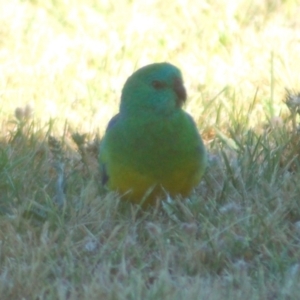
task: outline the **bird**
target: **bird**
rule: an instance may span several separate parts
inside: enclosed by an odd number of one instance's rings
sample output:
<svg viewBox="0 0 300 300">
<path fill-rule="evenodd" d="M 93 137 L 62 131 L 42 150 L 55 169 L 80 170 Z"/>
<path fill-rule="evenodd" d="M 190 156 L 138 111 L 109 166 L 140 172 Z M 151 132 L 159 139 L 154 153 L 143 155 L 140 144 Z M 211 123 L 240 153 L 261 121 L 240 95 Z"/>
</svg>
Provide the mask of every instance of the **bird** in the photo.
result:
<svg viewBox="0 0 300 300">
<path fill-rule="evenodd" d="M 110 190 L 119 192 L 121 198 L 133 203 L 144 205 L 153 205 L 168 195 L 173 198 L 177 196 L 188 197 L 191 192 L 199 183 L 205 171 L 207 164 L 207 153 L 201 136 L 193 119 L 182 107 L 188 97 L 185 89 L 181 72 L 177 67 L 167 62 L 160 62 L 147 65 L 134 72 L 126 81 L 122 90 L 119 111 L 109 122 L 104 135 L 100 142 L 98 158 L 100 167 L 101 183 Z"/>
</svg>

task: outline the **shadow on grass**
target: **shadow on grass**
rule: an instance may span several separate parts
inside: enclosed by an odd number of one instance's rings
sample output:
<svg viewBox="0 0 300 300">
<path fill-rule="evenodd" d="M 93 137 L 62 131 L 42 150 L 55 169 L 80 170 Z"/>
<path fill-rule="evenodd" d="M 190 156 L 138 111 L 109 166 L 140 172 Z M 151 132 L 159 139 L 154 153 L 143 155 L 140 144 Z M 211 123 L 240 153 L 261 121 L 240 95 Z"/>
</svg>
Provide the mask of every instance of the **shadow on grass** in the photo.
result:
<svg viewBox="0 0 300 300">
<path fill-rule="evenodd" d="M 155 207 L 142 212 L 136 207 L 120 202 L 118 197 L 110 193 L 105 196 L 100 186 L 97 160 L 98 140 L 88 144 L 86 135 L 73 134 L 66 124 L 63 137 L 53 137 L 53 121 L 41 127 L 30 119 L 23 122 L 12 122 L 0 144 L 0 211 L 2 215 L 16 217 L 18 230 L 28 229 L 28 219 L 32 226 L 44 228 L 45 224 L 54 231 L 58 228 L 67 234 L 68 228 L 76 229 L 79 223 L 84 233 L 76 233 L 74 240 L 86 240 L 82 236 L 92 236 L 91 241 L 85 243 L 84 247 L 98 247 L 102 242 L 113 247 L 124 247 L 117 243 L 123 240 L 125 250 L 106 253 L 108 259 L 117 265 L 122 261 L 125 252 L 128 257 L 135 257 L 134 267 L 138 267 L 147 256 L 150 260 L 149 269 L 157 270 L 157 256 L 166 261 L 166 268 L 178 274 L 196 275 L 204 272 L 222 274 L 228 270 L 245 270 L 253 275 L 258 268 L 264 267 L 275 272 L 285 272 L 286 268 L 296 263 L 299 256 L 297 225 L 300 220 L 300 209 L 298 203 L 300 192 L 299 179 L 299 155 L 300 137 L 283 122 L 275 126 L 271 123 L 259 132 L 238 124 L 224 133 L 217 132 L 213 142 L 208 150 L 210 154 L 209 167 L 201 183 L 187 201 L 178 198 L 164 203 L 161 208 Z M 156 279 L 148 276 L 150 282 Z"/>
<path fill-rule="evenodd" d="M 49 219 L 49 216 L 68 211 L 70 207 L 82 207 L 82 193 L 88 187 L 90 193 L 96 197 L 100 190 L 97 163 L 97 139 L 91 143 L 86 141 L 86 137 L 75 133 L 73 139 L 71 131 L 66 123 L 64 133 L 60 138 L 52 136 L 54 120 L 50 120 L 47 124 L 41 127 L 38 123 L 31 119 L 23 119 L 9 122 L 5 127 L 0 143 L 0 215 L 9 215 L 17 211 L 25 218 L 29 218 L 36 222 L 43 222 Z"/>
</svg>

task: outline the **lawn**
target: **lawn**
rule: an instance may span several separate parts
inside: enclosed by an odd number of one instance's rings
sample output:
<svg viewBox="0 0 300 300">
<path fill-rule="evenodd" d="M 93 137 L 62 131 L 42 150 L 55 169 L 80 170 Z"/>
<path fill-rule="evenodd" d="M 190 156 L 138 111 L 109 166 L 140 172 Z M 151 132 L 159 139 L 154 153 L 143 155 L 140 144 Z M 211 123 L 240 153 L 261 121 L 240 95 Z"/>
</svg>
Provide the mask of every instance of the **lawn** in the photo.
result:
<svg viewBox="0 0 300 300">
<path fill-rule="evenodd" d="M 0 227 L 0 299 L 110 299 L 177 300 L 186 299 L 298 299 L 300 282 L 300 177 L 298 113 L 300 104 L 300 18 L 300 0 L 238 0 L 176 1 L 46 0 L 0 0 Z M 123 83 L 136 69 L 150 63 L 168 61 L 181 69 L 188 94 L 185 110 L 191 114 L 196 122 L 209 154 L 209 164 L 204 178 L 188 199 L 162 199 L 162 206 L 144 209 L 121 200 L 120 196 L 101 187 L 97 162 L 98 145 L 110 118 L 117 112 Z"/>
</svg>

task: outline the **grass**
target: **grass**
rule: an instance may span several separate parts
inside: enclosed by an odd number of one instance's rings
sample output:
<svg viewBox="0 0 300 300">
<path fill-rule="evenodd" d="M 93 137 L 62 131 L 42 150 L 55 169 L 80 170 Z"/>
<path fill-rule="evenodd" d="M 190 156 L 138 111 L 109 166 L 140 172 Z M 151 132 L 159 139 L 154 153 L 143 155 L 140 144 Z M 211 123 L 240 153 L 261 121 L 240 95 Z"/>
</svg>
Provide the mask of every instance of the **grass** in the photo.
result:
<svg viewBox="0 0 300 300">
<path fill-rule="evenodd" d="M 264 299 L 298 299 L 300 273 L 300 214 L 298 106 L 300 43 L 299 0 L 257 1 L 135 1 L 29 1 L 13 0 L 0 3 L 0 115 L 1 119 L 0 152 L 0 299 Z M 162 206 L 144 211 L 121 201 L 116 193 L 104 191 L 100 186 L 97 162 L 97 145 L 109 119 L 117 112 L 121 89 L 126 78 L 139 67 L 155 61 L 170 61 L 182 70 L 189 95 L 186 110 L 193 115 L 210 154 L 210 163 L 204 179 L 187 200 L 173 199 Z"/>
</svg>

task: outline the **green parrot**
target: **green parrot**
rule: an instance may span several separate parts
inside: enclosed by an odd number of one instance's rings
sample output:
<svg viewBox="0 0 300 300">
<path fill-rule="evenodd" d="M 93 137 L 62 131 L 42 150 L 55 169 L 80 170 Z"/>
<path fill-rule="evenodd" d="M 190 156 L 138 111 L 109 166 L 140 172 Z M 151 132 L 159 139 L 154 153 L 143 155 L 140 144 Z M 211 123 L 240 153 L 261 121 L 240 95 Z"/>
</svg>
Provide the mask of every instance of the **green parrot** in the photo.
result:
<svg viewBox="0 0 300 300">
<path fill-rule="evenodd" d="M 179 195 L 187 197 L 193 188 L 199 184 L 207 165 L 207 154 L 201 137 L 191 116 L 183 110 L 182 106 L 186 100 L 187 96 L 180 70 L 172 64 L 163 62 L 147 65 L 134 72 L 127 80 L 122 91 L 119 113 L 110 120 L 103 138 L 100 143 L 99 159 L 102 184 L 106 185 L 111 190 L 119 191 L 123 198 L 135 203 L 152 204 L 168 194 L 172 197 Z"/>
</svg>

